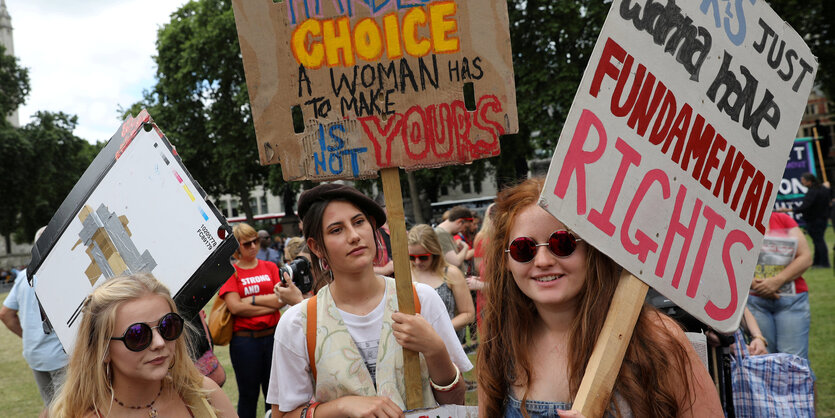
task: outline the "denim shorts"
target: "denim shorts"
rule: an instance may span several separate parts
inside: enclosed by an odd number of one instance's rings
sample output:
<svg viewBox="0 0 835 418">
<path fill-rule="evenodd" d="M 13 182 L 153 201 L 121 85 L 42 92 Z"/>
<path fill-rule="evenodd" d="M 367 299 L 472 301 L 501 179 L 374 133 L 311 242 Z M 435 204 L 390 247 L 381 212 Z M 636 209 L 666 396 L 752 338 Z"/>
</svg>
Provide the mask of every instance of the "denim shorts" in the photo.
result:
<svg viewBox="0 0 835 418">
<path fill-rule="evenodd" d="M 810 319 L 810 307 L 808 297 L 808 292 L 802 292 L 795 295 L 781 295 L 779 299 L 768 299 L 750 295 L 747 304 L 754 316 L 760 329 L 768 344 L 767 348 L 770 353 L 779 352 L 793 354 L 808 359 Z"/>
<path fill-rule="evenodd" d="M 558 410 L 571 410 L 572 403 L 560 402 L 554 402 L 527 400 L 525 406 L 528 413 L 531 418 L 550 418 L 559 417 Z M 521 401 L 516 399 L 512 395 L 508 394 L 505 405 L 504 418 L 522 418 L 521 405 Z"/>
</svg>

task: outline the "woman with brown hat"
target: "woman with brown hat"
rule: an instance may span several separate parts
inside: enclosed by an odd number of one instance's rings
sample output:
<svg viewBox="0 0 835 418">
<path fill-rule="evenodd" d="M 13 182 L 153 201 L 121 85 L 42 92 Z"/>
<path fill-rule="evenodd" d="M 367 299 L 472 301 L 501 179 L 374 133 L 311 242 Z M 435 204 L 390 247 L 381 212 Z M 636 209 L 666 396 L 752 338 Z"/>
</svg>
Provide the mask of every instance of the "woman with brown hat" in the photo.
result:
<svg viewBox="0 0 835 418">
<path fill-rule="evenodd" d="M 312 254 L 312 264 L 317 277 L 324 277 L 327 284 L 319 290 L 316 296 L 288 309 L 277 327 L 268 401 L 272 405 L 274 417 L 298 416 L 334 417 L 357 416 L 402 417 L 405 406 L 405 380 L 403 372 L 402 348 L 406 348 L 420 353 L 423 407 L 456 403 L 463 404 L 466 387 L 461 373 L 472 368 L 458 341 L 442 301 L 431 287 L 420 284 L 414 285 L 421 314 L 410 315 L 399 313 L 394 280 L 374 273 L 373 262 L 376 256 L 375 229 L 386 221 L 385 212 L 371 199 L 348 185 L 324 184 L 304 192 L 299 199 L 298 212 L 303 221 L 303 231 Z"/>
</svg>

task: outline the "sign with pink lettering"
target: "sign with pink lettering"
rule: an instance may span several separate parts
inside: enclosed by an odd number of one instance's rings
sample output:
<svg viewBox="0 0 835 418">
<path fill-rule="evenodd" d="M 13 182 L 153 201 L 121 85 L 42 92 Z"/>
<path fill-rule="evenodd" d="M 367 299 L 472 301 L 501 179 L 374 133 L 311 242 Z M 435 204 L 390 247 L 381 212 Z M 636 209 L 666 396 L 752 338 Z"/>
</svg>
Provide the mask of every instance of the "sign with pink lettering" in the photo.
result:
<svg viewBox="0 0 835 418">
<path fill-rule="evenodd" d="M 614 0 L 582 80 L 551 163 L 540 204 L 587 241 L 694 316 L 721 332 L 737 329 L 746 301 L 759 250 L 786 163 L 816 72 L 818 62 L 800 36 L 763 1 L 737 1 Z"/>
<path fill-rule="evenodd" d="M 494 0 L 475 2 L 456 1 L 390 0 L 363 1 L 343 0 L 232 0 L 256 132 L 261 165 L 281 163 L 284 180 L 314 180 L 351 179 L 377 176 L 380 168 L 417 168 L 459 164 L 500 154 L 499 136 L 518 132 L 514 83 L 506 1 Z"/>
</svg>

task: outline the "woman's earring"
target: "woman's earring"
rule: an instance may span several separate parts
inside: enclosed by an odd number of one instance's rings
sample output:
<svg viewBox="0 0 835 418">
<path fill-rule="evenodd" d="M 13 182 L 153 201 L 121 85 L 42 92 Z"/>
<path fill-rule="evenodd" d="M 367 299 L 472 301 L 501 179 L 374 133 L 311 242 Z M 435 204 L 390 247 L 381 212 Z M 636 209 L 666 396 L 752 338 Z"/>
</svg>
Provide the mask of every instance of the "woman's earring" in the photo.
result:
<svg viewBox="0 0 835 418">
<path fill-rule="evenodd" d="M 329 271 L 329 267 L 328 262 L 321 258 L 319 258 L 319 265 L 321 270 L 324 271 Z"/>
</svg>

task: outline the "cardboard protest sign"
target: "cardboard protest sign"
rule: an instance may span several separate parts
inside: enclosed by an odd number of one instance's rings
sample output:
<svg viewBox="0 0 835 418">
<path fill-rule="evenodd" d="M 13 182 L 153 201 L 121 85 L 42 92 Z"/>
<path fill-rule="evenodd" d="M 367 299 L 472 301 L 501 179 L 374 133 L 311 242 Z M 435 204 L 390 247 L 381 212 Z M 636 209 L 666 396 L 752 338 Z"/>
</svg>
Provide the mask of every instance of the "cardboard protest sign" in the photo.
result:
<svg viewBox="0 0 835 418">
<path fill-rule="evenodd" d="M 540 204 L 591 244 L 612 257 L 620 265 L 702 321 L 720 331 L 729 333 L 738 327 L 777 187 L 817 70 L 817 61 L 799 35 L 772 11 L 767 3 L 702 1 L 616 0 L 612 5 L 566 121 L 550 168 Z"/>
<path fill-rule="evenodd" d="M 816 165 L 814 161 L 815 155 L 813 151 L 813 138 L 799 138 L 795 140 L 789 154 L 788 159 L 779 186 L 774 209 L 788 209 L 793 210 L 800 206 L 807 189 L 801 182 L 801 178 L 803 174 L 808 172 L 817 175 Z M 793 212 L 792 214 L 794 218 L 800 225 L 804 224 L 801 213 Z"/>
<path fill-rule="evenodd" d="M 380 168 L 416 168 L 458 164 L 499 154 L 499 136 L 517 132 L 518 126 L 506 1 L 495 0 L 481 2 L 388 0 L 373 2 L 302 0 L 233 0 L 233 5 L 262 165 L 280 163 L 285 180 L 318 179 L 351 179 L 376 176 Z"/>
<path fill-rule="evenodd" d="M 28 271 L 30 282 L 36 275 L 35 291 L 42 308 L 66 351 L 72 350 L 82 313 L 83 302 L 92 290 L 110 278 L 140 272 L 150 272 L 169 288 L 184 318 L 193 318 L 233 272 L 229 259 L 238 246 L 226 221 L 209 201 L 201 188 L 191 177 L 174 149 L 144 110 L 137 118 L 127 120 L 99 154 L 74 187 L 34 246 Z"/>
<path fill-rule="evenodd" d="M 448 405 L 442 405 L 437 408 L 425 410 L 418 410 L 406 413 L 406 418 L 478 418 L 478 407 L 474 406 Z"/>
</svg>

